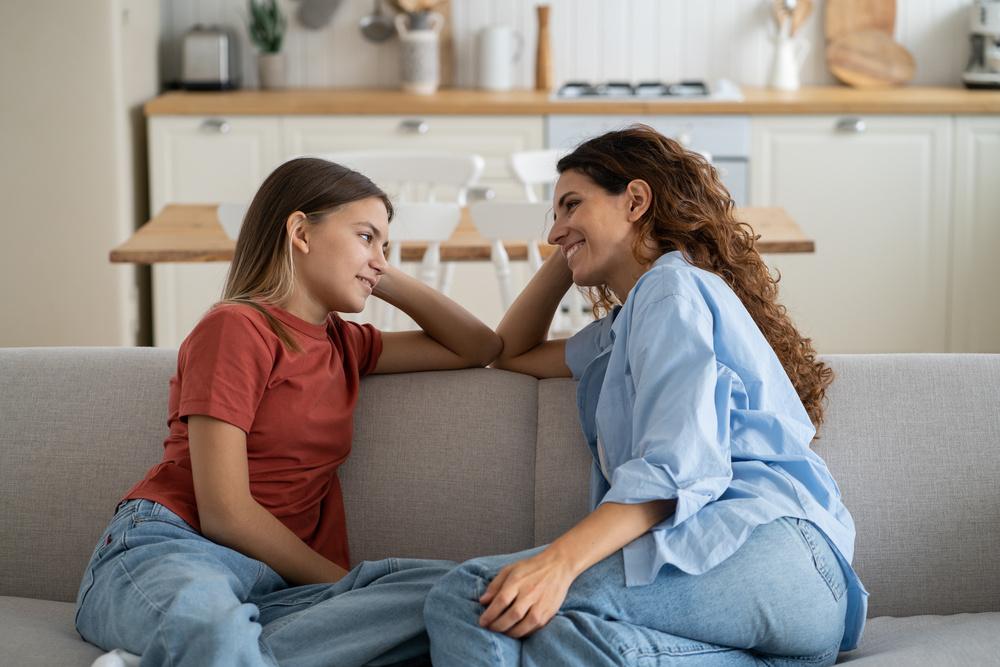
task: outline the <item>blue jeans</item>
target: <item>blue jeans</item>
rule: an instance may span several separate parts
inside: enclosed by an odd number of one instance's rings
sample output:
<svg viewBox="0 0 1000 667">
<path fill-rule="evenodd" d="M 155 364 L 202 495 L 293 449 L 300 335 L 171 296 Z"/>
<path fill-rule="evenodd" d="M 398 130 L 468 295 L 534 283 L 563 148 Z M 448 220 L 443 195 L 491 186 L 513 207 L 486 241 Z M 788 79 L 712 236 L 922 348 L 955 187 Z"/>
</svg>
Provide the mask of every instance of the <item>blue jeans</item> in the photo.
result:
<svg viewBox="0 0 1000 667">
<path fill-rule="evenodd" d="M 831 665 L 835 662 L 844 630 L 846 607 L 846 580 L 833 552 L 822 534 L 810 522 L 786 518 L 758 527 L 735 554 L 703 575 L 690 575 L 667 565 L 650 585 L 626 587 L 621 550 L 587 570 L 573 583 L 558 614 L 545 626 L 521 641 L 479 628 L 477 620 L 486 607 L 477 601 L 502 567 L 539 551 L 471 560 L 452 571 L 435 585 L 427 601 L 425 613 L 434 667 L 489 665 L 620 665 L 749 666 Z"/>
<path fill-rule="evenodd" d="M 83 579 L 77 601 L 76 627 L 84 639 L 106 650 L 120 648 L 142 656 L 142 665 L 253 666 L 285 666 L 427 664 L 428 642 L 422 615 L 425 598 L 434 583 L 455 565 L 447 562 L 394 559 L 362 563 L 337 583 L 291 587 L 267 565 L 208 540 L 168 509 L 147 499 L 123 502 L 94 552 Z"/>
</svg>

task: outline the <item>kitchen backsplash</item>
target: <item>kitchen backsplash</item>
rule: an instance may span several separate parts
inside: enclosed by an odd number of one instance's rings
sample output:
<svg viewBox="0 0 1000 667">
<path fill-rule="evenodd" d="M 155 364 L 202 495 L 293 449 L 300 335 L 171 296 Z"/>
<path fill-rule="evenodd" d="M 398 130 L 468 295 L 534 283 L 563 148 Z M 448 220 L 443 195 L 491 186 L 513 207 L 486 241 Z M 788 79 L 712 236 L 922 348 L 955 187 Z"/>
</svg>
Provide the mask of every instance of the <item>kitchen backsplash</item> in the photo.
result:
<svg viewBox="0 0 1000 667">
<path fill-rule="evenodd" d="M 534 0 L 451 0 L 451 25 L 455 53 L 454 86 L 475 87 L 475 40 L 479 29 L 494 24 L 510 25 L 524 36 L 525 49 L 514 71 L 514 87 L 534 88 L 534 59 L 537 30 L 536 5 L 550 5 L 550 28 L 555 85 L 571 80 L 598 82 L 613 80 L 637 81 L 727 78 L 743 86 L 764 86 L 771 56 L 770 35 L 773 29 L 766 0 L 553 0 L 545 4 Z M 289 61 L 290 87 L 398 87 L 398 39 L 376 44 L 365 40 L 358 29 L 361 19 L 372 12 L 377 0 L 342 0 L 330 23 L 320 30 L 305 29 L 294 17 L 301 0 L 277 0 L 290 19 L 285 48 Z M 969 54 L 968 20 L 970 0 L 897 0 L 896 40 L 914 54 L 917 71 L 912 86 L 958 85 Z M 253 53 L 246 34 L 247 0 L 161 0 L 163 24 L 162 70 L 164 82 L 177 81 L 180 71 L 180 39 L 195 24 L 224 24 L 235 28 L 241 43 L 244 88 L 258 85 Z M 815 0 L 814 12 L 798 34 L 812 43 L 800 76 L 803 85 L 836 84 L 825 65 L 823 35 L 824 0 Z"/>
</svg>

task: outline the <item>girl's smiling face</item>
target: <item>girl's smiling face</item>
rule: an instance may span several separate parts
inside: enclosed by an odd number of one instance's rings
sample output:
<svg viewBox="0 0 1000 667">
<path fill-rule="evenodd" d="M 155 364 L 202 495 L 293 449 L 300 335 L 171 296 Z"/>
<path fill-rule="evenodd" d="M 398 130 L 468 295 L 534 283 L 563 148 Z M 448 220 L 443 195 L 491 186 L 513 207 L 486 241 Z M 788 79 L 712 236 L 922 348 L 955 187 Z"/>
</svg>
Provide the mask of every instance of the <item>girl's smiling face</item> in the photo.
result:
<svg viewBox="0 0 1000 667">
<path fill-rule="evenodd" d="M 388 237 L 388 215 L 384 204 L 380 199 L 372 197 L 350 203 L 329 214 L 319 223 L 309 223 L 301 212 L 292 213 L 287 222 L 292 243 L 296 290 L 284 309 L 304 320 L 317 324 L 325 322 L 329 312 L 360 312 L 388 265 L 385 256 Z"/>
<path fill-rule="evenodd" d="M 644 181 L 632 181 L 621 195 L 611 195 L 578 170 L 567 170 L 560 175 L 554 190 L 555 221 L 548 237 L 548 243 L 560 246 L 577 285 L 584 286 L 608 285 L 623 300 L 645 270 L 634 256 L 636 221 L 648 207 L 648 198 L 643 198 L 643 187 L 632 187 L 639 184 L 649 190 Z"/>
</svg>

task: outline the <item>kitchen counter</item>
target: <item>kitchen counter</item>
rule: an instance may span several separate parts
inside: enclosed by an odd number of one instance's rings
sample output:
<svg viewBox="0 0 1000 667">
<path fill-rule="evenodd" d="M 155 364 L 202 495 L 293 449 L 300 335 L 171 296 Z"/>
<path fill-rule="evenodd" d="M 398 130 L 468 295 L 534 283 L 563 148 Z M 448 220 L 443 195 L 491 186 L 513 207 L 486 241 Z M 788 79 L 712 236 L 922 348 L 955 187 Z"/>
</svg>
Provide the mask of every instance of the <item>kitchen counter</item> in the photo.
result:
<svg viewBox="0 0 1000 667">
<path fill-rule="evenodd" d="M 338 115 L 361 114 L 427 114 L 460 115 L 649 114 L 903 114 L 1000 114 L 1000 91 L 969 90 L 961 87 L 905 87 L 881 89 L 857 89 L 844 86 L 816 86 L 788 92 L 759 88 L 744 88 L 742 102 L 698 100 L 554 100 L 549 93 L 532 90 L 496 92 L 462 89 L 443 89 L 430 96 L 407 94 L 395 89 L 294 89 L 279 91 L 246 90 L 227 92 L 171 91 L 145 103 L 145 115 Z"/>
</svg>

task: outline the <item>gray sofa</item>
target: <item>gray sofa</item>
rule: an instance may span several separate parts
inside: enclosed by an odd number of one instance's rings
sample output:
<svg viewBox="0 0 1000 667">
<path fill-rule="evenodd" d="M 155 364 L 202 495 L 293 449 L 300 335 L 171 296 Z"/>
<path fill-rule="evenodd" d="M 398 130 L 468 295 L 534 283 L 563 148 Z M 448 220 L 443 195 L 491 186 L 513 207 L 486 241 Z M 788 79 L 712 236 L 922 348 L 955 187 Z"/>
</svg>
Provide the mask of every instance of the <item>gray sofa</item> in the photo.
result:
<svg viewBox="0 0 1000 667">
<path fill-rule="evenodd" d="M 828 420 L 815 447 L 831 467 L 859 529 L 855 565 L 870 592 L 870 620 L 860 648 L 839 658 L 858 666 L 997 665 L 1000 658 L 1000 355 L 874 355 L 826 357 L 838 375 L 829 395 Z M 586 514 L 589 461 L 577 421 L 572 380 L 536 380 L 502 371 L 481 369 L 366 378 L 363 384 L 352 456 L 342 469 L 353 561 L 393 555 L 463 560 L 477 555 L 513 551 L 548 542 Z M 75 634 L 73 602 L 82 570 L 120 495 L 159 459 L 165 430 L 168 380 L 175 370 L 176 351 L 144 348 L 39 348 L 0 350 L 0 498 L 0 665 L 88 666 L 101 652 Z"/>
</svg>

